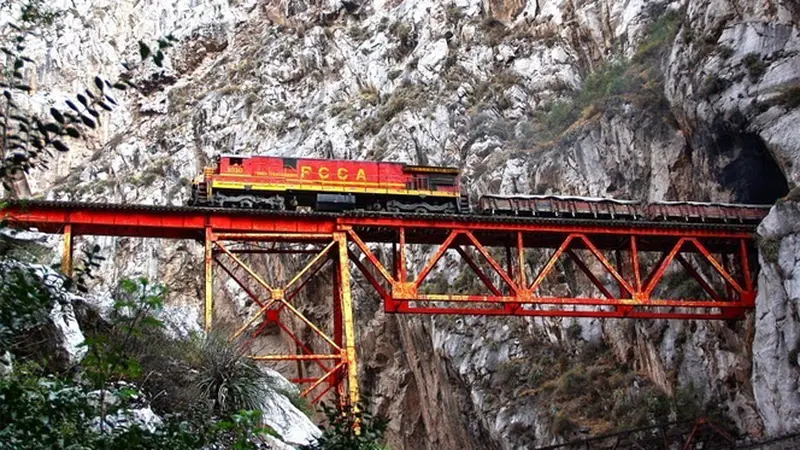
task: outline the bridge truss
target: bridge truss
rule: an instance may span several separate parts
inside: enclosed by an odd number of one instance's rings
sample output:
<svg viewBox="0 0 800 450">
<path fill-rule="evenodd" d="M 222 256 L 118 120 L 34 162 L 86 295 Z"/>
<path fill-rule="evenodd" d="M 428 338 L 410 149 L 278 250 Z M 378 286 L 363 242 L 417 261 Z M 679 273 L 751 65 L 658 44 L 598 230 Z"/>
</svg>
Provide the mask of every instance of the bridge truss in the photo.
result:
<svg viewBox="0 0 800 450">
<path fill-rule="evenodd" d="M 255 360 L 296 365 L 294 381 L 303 386 L 302 394 L 315 402 L 333 391 L 340 402 L 358 403 L 359 394 L 352 286 L 354 277 L 359 285 L 373 288 L 388 313 L 668 319 L 740 319 L 754 306 L 753 225 L 658 222 L 592 221 L 561 218 L 534 218 L 416 214 L 267 212 L 222 209 L 41 202 L 8 204 L 2 214 L 11 225 L 64 235 L 63 271 L 71 274 L 73 238 L 80 235 L 102 235 L 195 240 L 204 245 L 205 327 L 209 331 L 215 324 L 214 280 L 223 277 L 236 284 L 251 301 L 248 317 L 233 335 L 251 341 L 275 326 L 295 344 L 295 353 L 267 354 L 254 351 L 251 356 Z M 318 278 L 325 274 L 330 277 L 330 318 L 311 318 L 295 300 L 313 285 L 320 296 Z M 262 265 L 253 263 L 253 255 L 284 255 L 299 267 L 280 281 L 272 280 Z M 582 284 L 563 276 L 567 267 L 584 279 Z M 464 266 L 471 272 L 458 272 Z"/>
</svg>

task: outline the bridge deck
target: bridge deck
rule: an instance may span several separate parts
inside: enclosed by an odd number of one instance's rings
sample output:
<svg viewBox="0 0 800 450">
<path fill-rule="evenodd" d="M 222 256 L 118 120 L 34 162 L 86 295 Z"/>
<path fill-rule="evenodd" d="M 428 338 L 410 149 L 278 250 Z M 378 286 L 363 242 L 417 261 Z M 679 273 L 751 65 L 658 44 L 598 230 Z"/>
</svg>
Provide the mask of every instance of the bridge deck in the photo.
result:
<svg viewBox="0 0 800 450">
<path fill-rule="evenodd" d="M 16 226 L 31 228 L 47 233 L 61 233 L 66 225 L 71 225 L 73 235 L 97 235 L 202 240 L 207 226 L 218 232 L 237 233 L 293 233 L 297 234 L 330 233 L 349 227 L 356 229 L 364 242 L 396 242 L 398 227 L 406 228 L 406 242 L 410 244 L 440 244 L 452 229 L 469 229 L 487 246 L 501 246 L 516 245 L 516 232 L 537 232 L 524 237 L 523 246 L 527 248 L 557 248 L 568 234 L 577 233 L 593 235 L 595 245 L 601 249 L 618 249 L 630 235 L 640 237 L 640 250 L 654 251 L 665 247 L 677 237 L 705 238 L 710 251 L 727 251 L 732 238 L 750 239 L 755 228 L 754 224 L 633 221 L 475 215 L 451 215 L 369 212 L 361 211 L 338 213 L 274 211 L 171 206 L 135 205 L 64 202 L 29 201 L 8 203 L 0 213 Z M 462 236 L 457 243 L 468 244 Z"/>
</svg>

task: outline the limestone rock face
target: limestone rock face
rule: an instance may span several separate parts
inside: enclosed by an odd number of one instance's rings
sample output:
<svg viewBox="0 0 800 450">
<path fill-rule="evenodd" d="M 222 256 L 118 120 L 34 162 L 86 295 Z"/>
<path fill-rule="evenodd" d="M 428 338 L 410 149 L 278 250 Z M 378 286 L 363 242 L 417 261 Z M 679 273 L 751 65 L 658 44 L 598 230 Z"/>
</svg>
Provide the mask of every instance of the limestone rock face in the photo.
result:
<svg viewBox="0 0 800 450">
<path fill-rule="evenodd" d="M 644 201 L 683 200 L 771 203 L 798 183 L 800 60 L 800 10 L 794 1 L 717 0 L 651 1 L 474 0 L 310 1 L 127 0 L 52 3 L 64 13 L 61 28 L 31 43 L 31 56 L 42 65 L 35 73 L 42 108 L 80 86 L 87 71 L 114 75 L 123 61 L 147 90 L 122 96 L 124 106 L 106 120 L 96 136 L 56 160 L 55 171 L 34 173 L 31 187 L 48 199 L 180 205 L 189 197 L 189 181 L 219 153 L 379 160 L 460 167 L 470 194 L 552 193 L 618 197 Z M 508 370 L 538 357 L 536 346 L 526 345 L 535 335 L 574 357 L 600 345 L 613 355 L 620 373 L 619 388 L 627 397 L 645 397 L 649 385 L 678 398 L 691 390 L 695 402 L 721 410 L 741 432 L 773 435 L 797 429 L 797 359 L 791 273 L 797 251 L 790 225 L 798 222 L 787 204 L 776 209 L 760 230 L 780 242 L 774 263 L 762 256 L 758 308 L 752 319 L 738 323 L 456 318 L 423 318 L 385 315 L 373 293 L 356 289 L 361 379 L 376 411 L 392 417 L 389 440 L 394 449 L 519 449 L 601 432 L 601 426 L 565 427 L 558 410 L 535 400 L 542 392 Z M 177 324 L 200 321 L 202 249 L 192 243 L 107 237 L 94 239 L 110 257 L 102 272 L 101 292 L 125 276 L 147 276 L 169 284 Z M 136 63 L 136 39 L 155 40 L 169 32 L 181 39 L 162 73 Z M 233 322 L 256 311 L 230 282 L 218 283 L 218 314 Z M 332 314 L 325 298 L 297 298 L 304 311 L 324 320 Z M 574 294 L 586 290 L 565 267 L 563 289 Z M 450 260 L 442 278 L 452 283 L 464 269 Z M 288 273 L 297 261 L 285 260 L 270 270 Z M 413 254 L 409 261 L 420 265 L 426 254 Z"/>
<path fill-rule="evenodd" d="M 761 8 L 744 1 L 717 1 L 699 0 L 687 2 L 685 21 L 670 58 L 666 92 L 680 121 L 688 124 L 691 143 L 700 148 L 722 151 L 719 156 L 727 157 L 731 146 L 735 151 L 747 153 L 758 147 L 764 147 L 778 164 L 785 177 L 795 182 L 800 178 L 796 162 L 800 156 L 800 142 L 797 134 L 786 128 L 800 113 L 786 97 L 788 90 L 796 86 L 800 77 L 800 60 L 797 56 L 800 45 L 800 32 L 798 28 L 798 8 L 795 2 L 777 2 L 768 8 Z M 758 197 L 769 189 L 766 184 L 749 184 L 736 188 L 755 202 L 770 200 Z M 729 139 L 734 141 L 732 146 L 724 144 Z"/>
<path fill-rule="evenodd" d="M 759 277 L 759 292 L 756 301 L 756 325 L 753 346 L 753 370 L 752 381 L 756 401 L 768 432 L 774 436 L 794 431 L 800 423 L 800 400 L 797 389 L 800 378 L 800 370 L 798 366 L 798 351 L 800 344 L 800 324 L 798 324 L 797 311 L 800 294 L 797 275 L 800 270 L 800 205 L 796 202 L 785 202 L 775 206 L 768 217 L 760 225 L 758 232 L 762 239 L 760 262 L 762 268 Z"/>
</svg>

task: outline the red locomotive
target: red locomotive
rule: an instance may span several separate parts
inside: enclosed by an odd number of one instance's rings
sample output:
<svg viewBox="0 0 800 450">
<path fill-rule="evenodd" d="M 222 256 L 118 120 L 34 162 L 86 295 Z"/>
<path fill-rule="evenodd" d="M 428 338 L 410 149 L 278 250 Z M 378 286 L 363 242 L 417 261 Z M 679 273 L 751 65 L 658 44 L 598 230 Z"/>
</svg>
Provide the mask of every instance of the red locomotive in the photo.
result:
<svg viewBox="0 0 800 450">
<path fill-rule="evenodd" d="M 462 200 L 459 170 L 455 168 L 416 166 L 397 163 L 256 156 L 222 155 L 217 157 L 215 167 L 206 169 L 193 183 L 192 205 L 274 209 L 280 210 L 307 207 L 317 210 L 331 210 L 360 209 L 376 211 L 386 210 L 402 212 L 447 213 L 461 212 L 469 203 Z"/>
<path fill-rule="evenodd" d="M 484 195 L 479 199 L 474 211 L 462 190 L 460 173 L 457 168 L 416 166 L 398 163 L 256 156 L 219 155 L 213 168 L 207 168 L 192 183 L 192 205 L 283 210 L 304 207 L 322 211 L 362 210 L 424 213 L 465 214 L 472 213 L 496 215 L 661 221 L 758 223 L 769 212 L 769 206 L 689 202 L 658 202 L 646 204 L 626 200 L 550 195 Z"/>
</svg>

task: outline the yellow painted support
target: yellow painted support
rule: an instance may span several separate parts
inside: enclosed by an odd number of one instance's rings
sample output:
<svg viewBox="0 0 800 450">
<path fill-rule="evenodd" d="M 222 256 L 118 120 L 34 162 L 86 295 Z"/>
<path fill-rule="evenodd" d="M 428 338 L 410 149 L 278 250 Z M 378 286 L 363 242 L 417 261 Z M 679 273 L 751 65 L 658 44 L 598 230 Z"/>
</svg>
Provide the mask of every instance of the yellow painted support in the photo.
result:
<svg viewBox="0 0 800 450">
<path fill-rule="evenodd" d="M 62 259 L 62 271 L 67 277 L 72 277 L 73 273 L 73 240 L 72 225 L 68 224 L 64 226 L 64 234 L 63 232 L 64 239 L 63 246 L 64 244 Z"/>
<path fill-rule="evenodd" d="M 346 233 L 337 231 L 334 235 L 334 239 L 338 244 L 338 252 L 339 264 L 337 264 L 337 270 L 339 270 L 339 280 L 341 284 L 340 291 L 340 298 L 335 300 L 340 302 L 342 314 L 342 322 L 344 329 L 344 337 L 343 360 L 347 363 L 345 368 L 347 380 L 349 402 L 353 409 L 357 407 L 359 400 L 358 371 L 355 341 L 355 330 L 351 289 L 350 283 L 351 279 L 349 269 L 349 263 Z"/>
<path fill-rule="evenodd" d="M 213 316 L 213 235 L 211 227 L 206 227 L 205 232 L 205 254 L 204 258 L 205 270 L 205 299 L 204 322 L 204 327 L 207 332 L 212 330 Z"/>
</svg>

